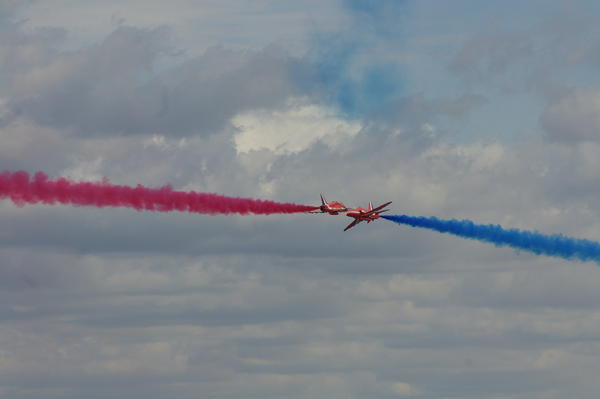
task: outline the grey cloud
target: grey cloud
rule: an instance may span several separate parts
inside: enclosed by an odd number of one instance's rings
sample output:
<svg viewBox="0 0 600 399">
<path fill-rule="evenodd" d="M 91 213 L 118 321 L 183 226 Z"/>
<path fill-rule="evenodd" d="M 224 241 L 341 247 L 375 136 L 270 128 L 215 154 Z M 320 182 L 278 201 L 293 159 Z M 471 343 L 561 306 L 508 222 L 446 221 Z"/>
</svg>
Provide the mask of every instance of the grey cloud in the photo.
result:
<svg viewBox="0 0 600 399">
<path fill-rule="evenodd" d="M 564 95 L 569 88 L 565 81 L 565 74 L 580 74 L 583 70 L 593 73 L 598 61 L 598 29 L 594 19 L 591 4 L 585 5 L 585 2 L 555 2 L 550 7 L 555 11 L 545 15 L 539 19 L 534 19 L 525 28 L 517 29 L 513 26 L 505 26 L 505 22 L 497 21 L 468 35 L 454 55 L 447 69 L 457 76 L 469 87 L 473 86 L 500 89 L 508 93 L 523 93 L 527 95 L 539 95 L 546 101 L 554 102 L 560 96 Z"/>
<path fill-rule="evenodd" d="M 513 382 L 503 393 L 531 393 L 549 386 L 546 380 L 553 376 L 553 370 L 533 370 L 523 365 L 527 383 L 515 378 L 510 369 L 515 364 L 525 365 L 538 351 L 562 345 L 560 328 L 546 331 L 540 336 L 519 333 L 556 319 L 557 313 L 531 311 L 515 319 L 513 313 L 461 307 L 456 298 L 440 296 L 423 305 L 418 300 L 432 295 L 428 287 L 400 299 L 385 298 L 365 300 L 356 296 L 362 281 L 379 282 L 384 288 L 390 278 L 384 277 L 319 274 L 318 278 L 304 269 L 306 262 L 282 272 L 276 262 L 268 258 L 218 256 L 213 258 L 178 256 L 157 257 L 146 253 L 142 258 L 134 255 L 90 258 L 65 257 L 63 274 L 80 267 L 92 272 L 82 286 L 95 285 L 91 295 L 80 296 L 78 285 L 65 285 L 63 296 L 46 292 L 17 309 L 29 317 L 2 318 L 0 329 L 9 328 L 23 332 L 19 338 L 3 333 L 0 341 L 27 344 L 27 350 L 4 352 L 14 361 L 24 362 L 38 359 L 38 368 L 32 368 L 25 379 L 21 373 L 3 372 L 2 382 L 21 393 L 25 387 L 41 389 L 53 387 L 79 393 L 94 392 L 104 385 L 104 395 L 139 391 L 133 387 L 147 382 L 159 391 L 182 382 L 193 381 L 199 391 L 213 390 L 217 396 L 228 397 L 218 386 L 220 380 L 235 391 L 236 387 L 257 395 L 275 389 L 268 379 L 276 377 L 285 381 L 281 392 L 293 389 L 301 378 L 314 378 L 316 383 L 325 375 L 338 375 L 346 388 L 354 373 L 370 372 L 377 381 L 364 381 L 362 388 L 366 393 L 381 392 L 384 382 L 405 381 L 429 396 L 450 392 L 465 397 L 483 392 L 500 392 L 507 379 Z M 483 377 L 493 388 L 472 386 L 467 389 L 454 383 Z M 427 277 L 433 282 L 451 276 L 461 280 L 462 276 L 454 271 Z M 18 291 L 3 299 L 6 304 L 33 294 Z M 28 334 L 30 325 L 44 326 L 43 333 Z M 330 391 L 336 397 L 344 397 L 343 386 Z M 176 368 L 177 355 L 189 359 Z M 119 293 L 110 292 L 119 281 L 123 285 Z M 152 294 L 160 286 L 169 289 L 160 295 Z M 581 334 L 574 333 L 572 342 L 581 342 Z M 44 351 L 48 360 L 41 360 L 37 351 Z M 549 272 L 531 277 L 544 280 Z M 489 295 L 490 302 L 503 299 Z M 50 363 L 54 364 L 52 374 L 47 370 Z M 210 305 L 215 312 L 202 311 Z M 585 312 L 571 321 L 574 325 Z"/>
<path fill-rule="evenodd" d="M 168 72 L 165 77 L 168 88 L 163 105 L 167 124 L 180 125 L 180 129 L 184 132 L 194 131 L 200 126 L 209 131 L 214 131 L 221 127 L 239 112 L 255 109 L 281 107 L 289 96 L 303 94 L 294 84 L 294 71 L 302 69 L 302 65 L 274 46 L 258 52 L 240 53 L 219 48 L 210 49 L 202 56 Z M 163 122 L 159 121 L 159 128 Z"/>
<path fill-rule="evenodd" d="M 31 123 L 25 120 L 17 118 L 13 120 L 6 126 L 0 128 L 0 140 L 2 144 L 0 148 L 0 170 L 27 170 L 31 171 L 44 170 L 51 174 L 58 174 L 62 170 L 70 166 L 77 157 L 77 151 L 80 147 L 80 142 L 65 140 L 62 132 L 49 128 Z"/>
<path fill-rule="evenodd" d="M 599 114 L 600 106 L 600 92 L 596 90 L 573 90 L 568 94 L 558 98 L 546 108 L 540 118 L 541 124 L 546 131 L 551 140 L 563 141 L 567 142 L 572 141 L 598 141 L 600 138 L 600 118 Z"/>
<path fill-rule="evenodd" d="M 383 119 L 377 121 L 388 125 L 388 130 L 396 126 L 410 127 L 414 130 L 419 127 L 425 122 L 432 122 L 437 120 L 441 117 L 459 118 L 466 116 L 474 110 L 487 102 L 486 98 L 481 95 L 469 93 L 461 95 L 455 98 L 428 98 L 422 93 L 416 93 L 393 102 L 382 109 L 375 113 L 375 116 L 383 116 Z"/>
<path fill-rule="evenodd" d="M 173 136 L 208 135 L 226 126 L 231 117 L 246 110 L 280 106 L 289 96 L 300 93 L 292 82 L 295 73 L 303 67 L 283 51 L 275 48 L 267 48 L 261 51 L 237 51 L 216 47 L 207 50 L 202 56 L 182 62 L 159 73 L 155 72 L 162 58 L 176 56 L 176 50 L 169 42 L 169 32 L 166 28 L 144 29 L 120 26 L 101 42 L 78 51 L 61 51 L 49 44 L 54 31 L 41 30 L 26 36 L 16 26 L 13 31 L 14 39 L 5 39 L 7 56 L 1 62 L 10 81 L 8 108 L 13 116 L 29 117 L 39 124 L 65 130 L 79 136 L 145 134 L 156 133 Z M 31 45 L 38 47 L 37 52 L 16 57 Z"/>
<path fill-rule="evenodd" d="M 478 82 L 491 79 L 506 72 L 509 67 L 516 62 L 534 55 L 534 46 L 529 36 L 525 33 L 511 33 L 500 34 L 482 34 L 468 39 L 464 45 L 458 52 L 449 67 L 451 71 L 468 80 Z"/>
<path fill-rule="evenodd" d="M 63 397 L 213 397 L 217 398 L 398 397 L 561 398 L 574 395 L 593 397 L 598 390 L 598 266 L 517 253 L 513 250 L 379 221 L 342 234 L 347 217 L 319 215 L 252 217 L 141 213 L 126 209 L 97 209 L 39 205 L 17 208 L 7 201 L 0 204 L 0 395 L 10 398 Z M 170 182 L 174 187 L 316 204 L 319 192 L 354 206 L 393 199 L 393 212 L 472 219 L 478 222 L 564 233 L 599 239 L 596 144 L 588 141 L 564 146 L 561 141 L 451 143 L 442 139 L 445 118 L 462 118 L 488 98 L 464 94 L 445 100 L 410 94 L 383 118 L 364 121 L 363 131 L 333 147 L 319 141 L 300 153 L 279 155 L 256 152 L 244 155 L 258 166 L 246 169 L 230 143 L 235 130 L 227 126 L 232 114 L 257 107 L 277 108 L 293 91 L 288 73 L 305 73 L 303 66 L 276 49 L 236 51 L 215 47 L 198 57 L 147 75 L 147 80 L 131 82 L 113 75 L 161 65 L 160 56 L 172 50 L 166 31 L 122 27 L 100 43 L 71 53 L 59 50 L 60 32 L 19 33 L 39 58 L 18 58 L 25 72 L 63 62 L 76 73 L 48 86 L 44 79 L 30 82 L 41 97 L 21 97 L 23 110 L 0 128 L 0 168 L 42 169 L 54 175 L 108 176 L 114 183 L 155 186 Z M 59 112 L 40 99 L 68 100 L 82 115 Z M 115 66 L 98 61 L 137 46 L 137 39 L 143 46 Z M 509 50 L 501 46 L 483 59 L 498 57 L 510 68 Z M 27 81 L 10 80 L 14 93 L 27 94 Z M 201 132 L 198 138 L 151 138 L 151 134 L 179 136 Z M 107 105 L 109 95 L 122 89 L 125 95 Z M 473 64 L 483 73 L 490 73 L 483 62 Z M 259 83 L 275 75 L 272 88 Z M 420 128 L 428 122 L 442 134 Z M 77 137 L 62 135 L 61 128 L 72 130 Z M 69 93 L 60 91 L 59 82 L 69 85 Z M 118 132 L 130 134 L 124 137 L 107 137 Z"/>
<path fill-rule="evenodd" d="M 473 109 L 486 103 L 485 97 L 477 94 L 465 94 L 453 100 L 432 100 L 434 110 L 439 108 L 439 112 L 445 115 L 452 116 L 462 116 L 473 110 Z"/>
<path fill-rule="evenodd" d="M 296 298 L 277 301 L 275 305 L 254 308 L 250 306 L 228 307 L 217 307 L 213 309 L 202 309 L 202 303 L 196 303 L 190 306 L 180 307 L 167 307 L 159 310 L 154 306 L 142 310 L 131 308 L 121 315 L 114 309 L 108 309 L 108 314 L 95 314 L 91 316 L 80 316 L 76 322 L 88 327 L 105 328 L 120 328 L 188 325 L 209 327 L 214 326 L 233 326 L 256 325 L 289 321 L 302 322 L 314 321 L 324 318 L 344 315 L 335 309 L 329 301 L 323 301 L 327 298 L 321 297 L 307 302 L 307 298 Z"/>
<path fill-rule="evenodd" d="M 15 290 L 19 291 L 53 289 L 61 289 L 72 284 L 77 284 L 81 282 L 81 278 L 84 273 L 81 269 L 76 270 L 72 270 L 65 264 L 73 260 L 66 254 L 55 253 L 46 255 L 21 249 L 9 248 L 4 248 L 2 251 L 2 267 L 0 270 L 0 286 L 3 292 L 11 292 Z"/>
</svg>

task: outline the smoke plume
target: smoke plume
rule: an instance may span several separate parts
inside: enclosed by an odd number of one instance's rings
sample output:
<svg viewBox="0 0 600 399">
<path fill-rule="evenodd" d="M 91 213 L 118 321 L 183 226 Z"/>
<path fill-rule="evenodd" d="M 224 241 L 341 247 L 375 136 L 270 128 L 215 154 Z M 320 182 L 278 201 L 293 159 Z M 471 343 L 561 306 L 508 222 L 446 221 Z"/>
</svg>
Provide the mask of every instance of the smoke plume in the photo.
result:
<svg viewBox="0 0 600 399">
<path fill-rule="evenodd" d="M 133 187 L 111 184 L 107 181 L 99 182 L 75 182 L 65 178 L 59 178 L 51 180 L 43 172 L 38 172 L 31 179 L 28 173 L 23 171 L 11 172 L 5 171 L 0 174 L 0 199 L 8 198 L 20 207 L 26 204 L 67 204 L 77 206 L 110 207 L 126 207 L 138 210 L 166 212 L 175 211 L 209 214 L 260 214 L 264 215 L 273 214 L 306 212 L 316 209 L 315 207 L 295 204 L 245 198 L 238 198 L 210 193 L 175 191 L 168 185 L 160 188 L 149 188 L 139 185 Z"/>
<path fill-rule="evenodd" d="M 447 233 L 470 239 L 489 242 L 497 246 L 507 246 L 517 249 L 539 254 L 584 261 L 594 261 L 600 264 L 600 243 L 589 240 L 572 238 L 560 234 L 546 235 L 533 231 L 526 231 L 515 229 L 505 229 L 498 225 L 479 225 L 467 220 L 443 220 L 433 217 L 416 217 L 404 215 L 382 215 L 382 218 L 401 224 L 417 227 L 426 228 L 443 233 Z"/>
</svg>

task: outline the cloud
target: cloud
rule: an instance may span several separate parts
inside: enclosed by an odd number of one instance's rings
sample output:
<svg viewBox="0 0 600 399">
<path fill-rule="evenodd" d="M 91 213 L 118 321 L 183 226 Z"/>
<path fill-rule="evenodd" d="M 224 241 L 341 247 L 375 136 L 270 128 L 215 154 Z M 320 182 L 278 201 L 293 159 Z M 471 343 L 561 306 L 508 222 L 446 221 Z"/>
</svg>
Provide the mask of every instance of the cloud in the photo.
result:
<svg viewBox="0 0 600 399">
<path fill-rule="evenodd" d="M 292 84 L 293 75 L 302 69 L 302 65 L 283 51 L 273 47 L 258 51 L 241 52 L 217 47 L 210 48 L 202 55 L 161 71 L 157 70 L 160 60 L 177 56 L 176 48 L 171 45 L 169 29 L 163 27 L 148 29 L 120 26 L 100 42 L 76 51 L 62 51 L 57 45 L 61 31 L 44 29 L 27 34 L 17 25 L 11 25 L 13 38 L 4 38 L 4 61 L 0 61 L 6 66 L 10 84 L 5 93 L 8 97 L 4 106 L 13 117 L 29 118 L 39 124 L 67 131 L 73 135 L 88 137 L 113 135 L 158 134 L 173 136 L 209 135 L 225 127 L 233 116 L 243 111 L 277 106 L 291 96 L 303 92 Z"/>
<path fill-rule="evenodd" d="M 411 5 L 409 1 L 405 0 L 385 0 L 381 1 L 369 0 L 364 1 L 356 0 L 343 0 L 342 4 L 350 14 L 359 24 L 375 31 L 381 36 L 395 36 L 400 34 L 402 25 L 398 19 L 406 14 Z"/>
<path fill-rule="evenodd" d="M 406 8 L 407 1 L 392 0 L 379 2 L 366 2 L 346 1 L 342 3 L 349 15 L 347 26 L 340 32 L 317 32 L 314 36 L 308 59 L 315 69 L 314 83 L 326 102 L 335 106 L 347 117 L 354 118 L 366 117 L 374 112 L 380 107 L 397 98 L 402 94 L 402 66 L 391 52 L 397 50 L 401 39 L 399 27 Z"/>
<path fill-rule="evenodd" d="M 599 114 L 600 106 L 600 91 L 592 89 L 576 89 L 570 93 L 559 98 L 553 103 L 546 108 L 540 118 L 540 122 L 548 134 L 548 138 L 552 140 L 568 142 L 579 141 L 596 141 L 600 140 L 600 118 Z"/>
<path fill-rule="evenodd" d="M 106 176 L 116 184 L 159 186 L 170 182 L 175 188 L 317 204 L 319 192 L 353 206 L 394 200 L 392 210 L 415 215 L 458 218 L 599 240 L 598 143 L 581 132 L 593 131 L 594 75 L 569 73 L 596 62 L 588 55 L 568 60 L 569 44 L 580 35 L 561 36 L 561 50 L 538 59 L 526 51 L 539 49 L 541 36 L 506 23 L 500 33 L 481 45 L 467 38 L 481 33 L 451 30 L 485 22 L 468 1 L 432 8 L 409 2 L 333 2 L 325 5 L 337 23 L 324 27 L 321 17 L 313 36 L 289 40 L 265 21 L 317 12 L 302 3 L 260 3 L 252 15 L 229 10 L 249 10 L 237 1 L 224 3 L 200 25 L 188 9 L 179 8 L 168 15 L 187 15 L 199 30 L 181 39 L 182 28 L 126 24 L 89 36 L 74 28 L 88 21 L 83 4 L 68 10 L 73 23 L 45 29 L 9 18 L 1 21 L 0 167 L 96 180 Z M 380 221 L 342 233 L 346 216 L 300 215 L 281 217 L 217 217 L 54 206 L 16 207 L 4 201 L 0 205 L 0 395 L 14 398 L 197 397 L 233 398 L 472 397 L 593 397 L 598 390 L 598 266 L 542 257 Z M 541 124 L 531 132 L 522 126 L 521 115 L 507 115 L 497 106 L 508 82 L 524 95 L 546 103 L 521 109 Z M 474 92 L 468 81 L 446 72 L 455 50 L 465 42 L 461 70 L 485 78 Z M 520 83 L 539 66 L 547 66 L 539 87 Z M 185 3 L 154 4 L 151 21 Z M 519 129 L 494 136 L 486 133 L 508 119 Z M 252 27 L 253 46 L 232 39 L 246 34 L 236 21 Z M 310 41 L 312 53 L 299 56 L 295 41 Z M 472 135 L 452 135 L 469 127 L 473 117 L 480 121 Z M 416 69 L 427 76 L 417 83 L 406 84 Z M 186 54 L 179 51 L 183 43 L 203 42 Z M 540 127 L 548 129 L 546 139 L 538 136 Z M 525 12 L 519 15 L 528 22 L 535 16 Z M 550 83 L 560 83 L 559 90 L 547 90 Z M 200 2 L 193 12 L 208 10 Z M 546 32 L 564 32 L 547 25 Z"/>
<path fill-rule="evenodd" d="M 246 153 L 253 150 L 268 149 L 273 153 L 278 155 L 288 152 L 299 152 L 308 148 L 317 140 L 325 142 L 332 146 L 349 139 L 357 133 L 361 127 L 357 121 L 353 123 L 337 117 L 334 113 L 324 108 L 313 105 L 298 105 L 282 112 L 257 112 L 237 115 L 231 122 L 241 131 L 234 136 L 237 153 Z"/>
<path fill-rule="evenodd" d="M 451 71 L 468 80 L 481 82 L 506 73 L 509 68 L 515 64 L 534 55 L 534 46 L 528 34 L 524 32 L 512 32 L 506 33 L 485 34 L 474 36 L 467 40 L 461 49 L 458 51 L 449 67 Z"/>
</svg>

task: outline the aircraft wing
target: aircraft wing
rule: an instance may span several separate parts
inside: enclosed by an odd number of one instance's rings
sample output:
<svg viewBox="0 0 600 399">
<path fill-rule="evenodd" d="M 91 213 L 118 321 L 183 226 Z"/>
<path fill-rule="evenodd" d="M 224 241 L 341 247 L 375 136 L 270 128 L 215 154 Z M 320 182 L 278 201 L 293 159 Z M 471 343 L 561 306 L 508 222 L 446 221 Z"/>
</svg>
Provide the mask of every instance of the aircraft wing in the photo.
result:
<svg viewBox="0 0 600 399">
<path fill-rule="evenodd" d="M 368 216 L 373 214 L 376 213 L 380 213 L 385 211 L 379 211 L 393 202 L 391 201 L 390 201 L 379 206 L 364 214 L 364 216 Z"/>
<path fill-rule="evenodd" d="M 358 219 L 356 219 L 345 228 L 344 231 L 346 231 L 353 227 L 362 221 L 363 220 L 361 220 L 357 218 Z"/>
</svg>

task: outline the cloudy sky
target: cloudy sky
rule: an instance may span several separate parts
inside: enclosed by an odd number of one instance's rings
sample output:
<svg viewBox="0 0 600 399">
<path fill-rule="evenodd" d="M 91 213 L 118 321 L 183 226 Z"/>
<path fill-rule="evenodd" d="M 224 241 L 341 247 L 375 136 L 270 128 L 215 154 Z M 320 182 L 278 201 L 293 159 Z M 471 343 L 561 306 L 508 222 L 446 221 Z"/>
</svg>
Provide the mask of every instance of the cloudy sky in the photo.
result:
<svg viewBox="0 0 600 399">
<path fill-rule="evenodd" d="M 600 240 L 600 31 L 598 2 L 587 0 L 482 1 L 478 0 L 204 0 L 144 1 L 0 0 L 0 170 L 43 171 L 52 176 L 155 187 L 170 183 L 176 188 L 311 204 L 317 203 L 319 193 L 355 206 L 392 200 L 395 213 L 453 218 Z M 543 257 L 381 221 L 342 233 L 347 217 L 314 215 L 236 216 L 143 213 L 130 210 L 15 205 L 0 201 L 0 396 L 4 398 L 485 398 L 596 398 L 600 387 L 600 265 Z"/>
</svg>

